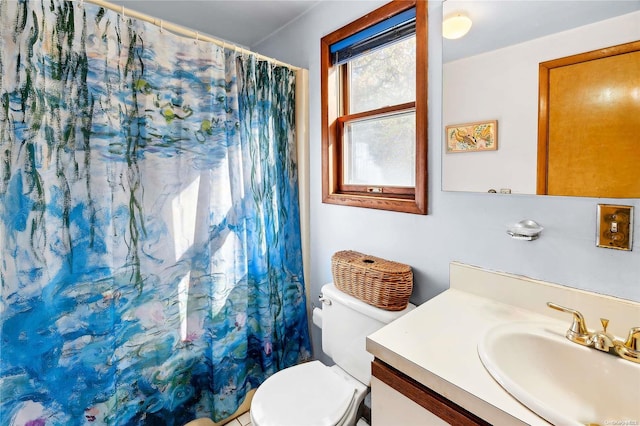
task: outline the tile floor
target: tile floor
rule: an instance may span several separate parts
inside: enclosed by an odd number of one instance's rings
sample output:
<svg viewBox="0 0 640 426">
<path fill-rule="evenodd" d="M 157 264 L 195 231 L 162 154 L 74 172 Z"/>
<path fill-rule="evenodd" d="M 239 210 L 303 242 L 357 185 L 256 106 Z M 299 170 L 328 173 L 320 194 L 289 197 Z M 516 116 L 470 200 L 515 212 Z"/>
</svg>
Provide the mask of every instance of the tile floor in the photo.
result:
<svg viewBox="0 0 640 426">
<path fill-rule="evenodd" d="M 225 424 L 224 426 L 250 426 L 252 425 L 249 412 L 247 412 L 233 420 Z"/>
</svg>

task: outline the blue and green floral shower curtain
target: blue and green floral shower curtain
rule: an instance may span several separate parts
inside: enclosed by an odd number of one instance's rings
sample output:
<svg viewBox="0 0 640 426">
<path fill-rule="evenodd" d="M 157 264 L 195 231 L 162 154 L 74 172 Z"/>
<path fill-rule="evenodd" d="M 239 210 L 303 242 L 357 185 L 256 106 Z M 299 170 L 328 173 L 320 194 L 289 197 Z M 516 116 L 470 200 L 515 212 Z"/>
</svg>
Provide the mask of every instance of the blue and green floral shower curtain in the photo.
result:
<svg viewBox="0 0 640 426">
<path fill-rule="evenodd" d="M 211 44 L 184 39 L 146 23 L 130 20 L 95 5 L 59 0 L 0 0 L 0 331 L 0 425 L 181 425 L 199 416 L 220 420 L 234 412 L 247 393 L 271 374 L 310 357 L 302 268 L 294 128 L 294 75 L 292 71 Z"/>
</svg>

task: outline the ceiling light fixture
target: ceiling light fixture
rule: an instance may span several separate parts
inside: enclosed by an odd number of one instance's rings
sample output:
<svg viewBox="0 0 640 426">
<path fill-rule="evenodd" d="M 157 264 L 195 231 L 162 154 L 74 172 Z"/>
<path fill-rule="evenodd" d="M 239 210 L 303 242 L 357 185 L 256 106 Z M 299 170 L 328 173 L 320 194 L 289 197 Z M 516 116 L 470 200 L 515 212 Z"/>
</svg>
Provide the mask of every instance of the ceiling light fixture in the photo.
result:
<svg viewBox="0 0 640 426">
<path fill-rule="evenodd" d="M 472 22 L 470 18 L 464 15 L 460 14 L 457 14 L 450 16 L 443 21 L 443 37 L 450 39 L 457 39 L 462 37 L 468 33 L 472 25 Z"/>
</svg>

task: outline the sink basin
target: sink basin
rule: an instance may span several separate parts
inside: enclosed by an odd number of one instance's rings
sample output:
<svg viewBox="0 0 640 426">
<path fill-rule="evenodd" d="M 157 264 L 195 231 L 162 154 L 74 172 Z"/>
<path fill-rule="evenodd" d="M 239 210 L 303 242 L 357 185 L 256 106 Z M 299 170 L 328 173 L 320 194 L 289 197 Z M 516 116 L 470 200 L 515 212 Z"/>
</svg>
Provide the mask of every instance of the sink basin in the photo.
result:
<svg viewBox="0 0 640 426">
<path fill-rule="evenodd" d="M 501 386 L 527 408 L 554 425 L 585 425 L 640 424 L 640 365 L 606 353 L 570 342 L 564 336 L 566 330 L 554 323 L 515 322 L 494 327 L 482 336 L 478 344 L 478 354 L 486 369 Z"/>
</svg>

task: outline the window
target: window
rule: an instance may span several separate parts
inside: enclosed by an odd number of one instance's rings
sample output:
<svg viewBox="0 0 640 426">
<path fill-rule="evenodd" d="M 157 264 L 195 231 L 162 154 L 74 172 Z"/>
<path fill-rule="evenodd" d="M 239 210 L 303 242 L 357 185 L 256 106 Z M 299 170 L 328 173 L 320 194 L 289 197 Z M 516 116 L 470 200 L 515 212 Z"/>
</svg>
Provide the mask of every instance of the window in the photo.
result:
<svg viewBox="0 0 640 426">
<path fill-rule="evenodd" d="M 323 202 L 421 214 L 427 213 L 427 2 L 395 0 L 321 39 L 322 139 Z"/>
</svg>

